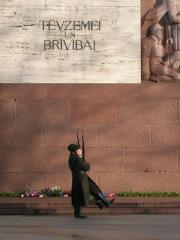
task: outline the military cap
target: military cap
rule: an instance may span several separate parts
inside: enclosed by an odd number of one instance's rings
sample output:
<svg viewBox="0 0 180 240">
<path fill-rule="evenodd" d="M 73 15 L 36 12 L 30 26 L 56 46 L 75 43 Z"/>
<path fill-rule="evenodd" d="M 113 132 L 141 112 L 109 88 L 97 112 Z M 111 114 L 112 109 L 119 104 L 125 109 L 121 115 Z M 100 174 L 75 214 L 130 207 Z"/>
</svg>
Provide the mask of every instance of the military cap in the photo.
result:
<svg viewBox="0 0 180 240">
<path fill-rule="evenodd" d="M 74 152 L 82 147 L 78 144 L 73 144 L 75 143 L 68 145 L 68 148 L 67 148 L 70 152 Z"/>
</svg>

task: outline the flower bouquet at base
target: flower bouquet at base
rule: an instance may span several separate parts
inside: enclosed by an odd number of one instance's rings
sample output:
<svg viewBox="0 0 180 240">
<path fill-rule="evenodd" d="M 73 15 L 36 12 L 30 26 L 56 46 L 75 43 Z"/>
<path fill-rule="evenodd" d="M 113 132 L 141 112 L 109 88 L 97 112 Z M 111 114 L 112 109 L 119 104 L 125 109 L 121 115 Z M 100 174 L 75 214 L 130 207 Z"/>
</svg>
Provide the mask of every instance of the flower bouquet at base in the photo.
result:
<svg viewBox="0 0 180 240">
<path fill-rule="evenodd" d="M 22 191 L 20 194 L 21 197 L 39 197 L 40 193 L 39 191 L 35 190 L 34 190 L 29 186 L 25 189 L 27 190 Z"/>
<path fill-rule="evenodd" d="M 61 188 L 60 186 L 57 186 L 55 187 L 42 189 L 40 193 L 41 196 L 48 197 L 64 197 L 64 192 Z"/>
<path fill-rule="evenodd" d="M 117 194 L 115 193 L 111 193 L 103 192 L 103 195 L 108 198 L 110 199 L 116 197 Z"/>
</svg>

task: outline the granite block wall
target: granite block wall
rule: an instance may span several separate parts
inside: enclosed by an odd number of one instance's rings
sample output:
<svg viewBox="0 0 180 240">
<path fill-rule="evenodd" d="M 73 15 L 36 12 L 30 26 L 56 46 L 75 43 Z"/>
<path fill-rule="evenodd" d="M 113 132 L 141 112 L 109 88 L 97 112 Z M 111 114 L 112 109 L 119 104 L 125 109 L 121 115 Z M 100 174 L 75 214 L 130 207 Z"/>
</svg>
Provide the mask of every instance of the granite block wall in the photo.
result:
<svg viewBox="0 0 180 240">
<path fill-rule="evenodd" d="M 146 191 L 180 191 L 180 170 L 179 166 L 180 154 L 180 83 L 163 83 L 143 82 L 139 84 L 93 84 L 54 84 L 1 84 L 0 89 L 0 157 L 1 164 L 0 177 L 0 190 L 18 190 L 30 185 L 34 188 L 59 185 L 69 191 L 71 184 L 71 175 L 67 163 L 68 153 L 66 148 L 69 143 L 76 141 L 76 130 L 84 128 L 87 160 L 91 165 L 90 176 L 94 178 L 105 191 L 123 191 L 127 190 Z"/>
<path fill-rule="evenodd" d="M 137 191 L 180 191 L 180 82 L 172 82 L 156 83 L 150 82 L 143 82 L 139 84 L 0 84 L 0 191 L 22 190 L 28 185 L 35 189 L 60 185 L 63 189 L 70 190 L 71 186 L 71 175 L 67 163 L 68 153 L 66 148 L 69 143 L 76 141 L 76 131 L 83 128 L 86 144 L 86 152 L 87 160 L 91 165 L 90 176 L 101 186 L 104 191 L 115 192 L 132 190 Z M 142 0 L 142 15 L 152 6 L 153 1 Z"/>
</svg>

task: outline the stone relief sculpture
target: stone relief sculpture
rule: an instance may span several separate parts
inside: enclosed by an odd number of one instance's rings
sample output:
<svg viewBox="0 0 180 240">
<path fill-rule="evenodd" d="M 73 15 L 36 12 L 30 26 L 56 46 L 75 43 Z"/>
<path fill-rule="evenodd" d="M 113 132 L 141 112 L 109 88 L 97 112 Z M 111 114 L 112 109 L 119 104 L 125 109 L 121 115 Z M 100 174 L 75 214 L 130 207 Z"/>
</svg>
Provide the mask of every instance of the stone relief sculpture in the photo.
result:
<svg viewBox="0 0 180 240">
<path fill-rule="evenodd" d="M 142 20 L 142 79 L 146 80 L 157 81 L 155 82 L 171 80 L 172 81 L 176 80 L 180 80 L 180 0 L 156 0 L 154 7 L 146 13 Z"/>
</svg>

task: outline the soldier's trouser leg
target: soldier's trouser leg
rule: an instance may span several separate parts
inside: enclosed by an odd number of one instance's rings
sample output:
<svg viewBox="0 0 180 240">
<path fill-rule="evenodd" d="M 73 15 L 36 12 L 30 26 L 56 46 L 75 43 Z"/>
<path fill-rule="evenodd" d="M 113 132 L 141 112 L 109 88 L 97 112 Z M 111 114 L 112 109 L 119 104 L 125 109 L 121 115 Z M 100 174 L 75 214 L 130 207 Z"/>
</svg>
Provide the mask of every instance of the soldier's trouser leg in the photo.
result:
<svg viewBox="0 0 180 240">
<path fill-rule="evenodd" d="M 101 189 L 98 187 L 98 185 L 89 178 L 88 180 L 89 182 L 89 190 L 91 195 L 97 200 L 99 200 L 99 198 L 98 193 L 101 192 L 102 193 Z"/>
<path fill-rule="evenodd" d="M 96 197 L 92 194 L 90 192 L 89 197 L 90 202 L 91 201 L 95 201 L 96 199 Z"/>
<path fill-rule="evenodd" d="M 86 216 L 82 215 L 81 212 L 82 208 L 79 206 L 74 206 L 74 217 L 79 218 L 86 218 Z"/>
<path fill-rule="evenodd" d="M 76 217 L 80 215 L 81 214 L 81 210 L 80 206 L 74 206 L 74 216 Z"/>
<path fill-rule="evenodd" d="M 97 204 L 99 208 L 102 209 L 103 209 L 104 206 L 108 207 L 112 204 L 114 200 L 110 201 L 105 198 L 107 197 L 105 197 L 100 189 L 94 182 L 90 181 L 89 182 L 89 187 L 90 193 L 96 200 L 96 206 Z"/>
</svg>

